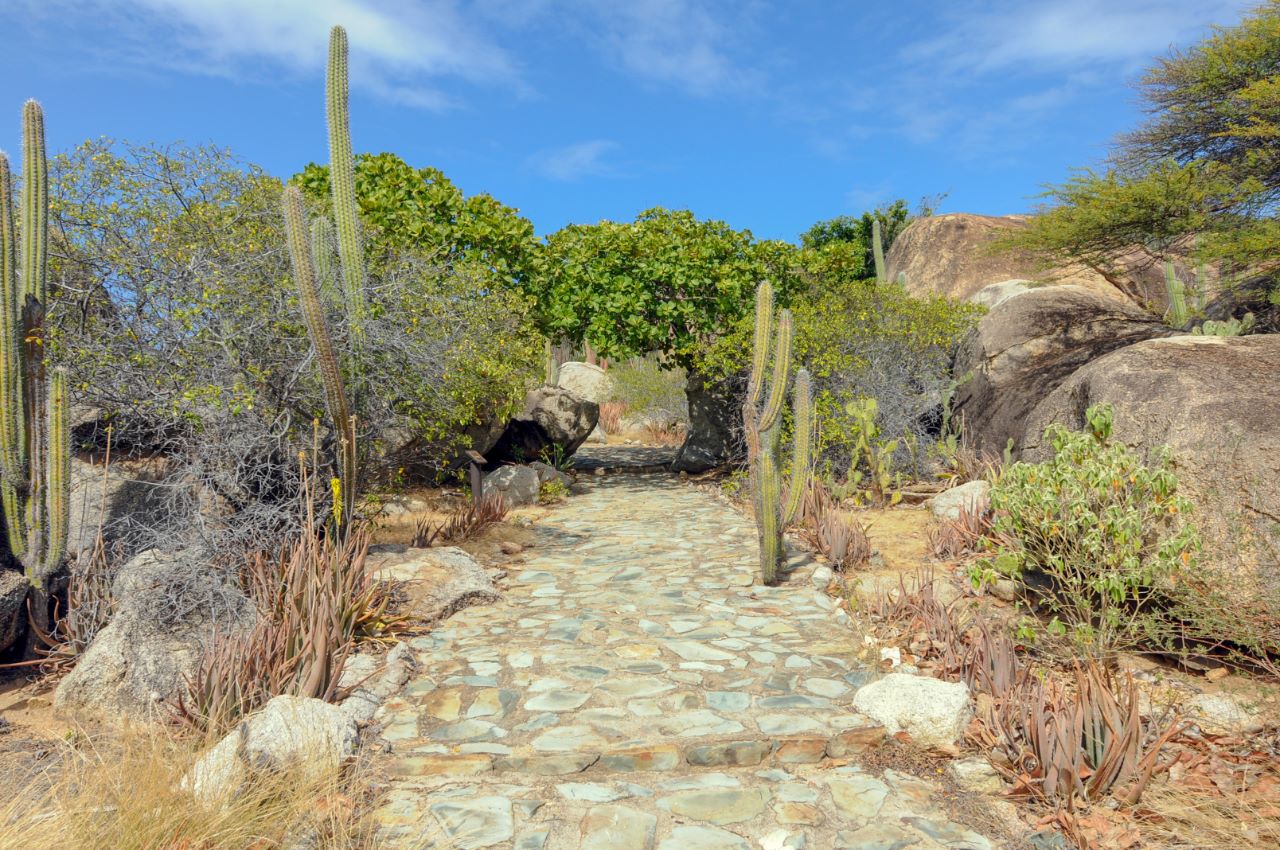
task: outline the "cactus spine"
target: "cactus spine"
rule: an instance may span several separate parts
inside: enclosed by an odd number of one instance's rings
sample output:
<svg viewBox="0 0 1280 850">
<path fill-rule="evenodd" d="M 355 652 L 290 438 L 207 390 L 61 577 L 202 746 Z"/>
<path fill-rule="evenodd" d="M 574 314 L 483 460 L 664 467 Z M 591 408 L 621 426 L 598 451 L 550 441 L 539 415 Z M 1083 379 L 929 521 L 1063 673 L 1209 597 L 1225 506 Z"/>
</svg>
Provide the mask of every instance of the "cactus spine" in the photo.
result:
<svg viewBox="0 0 1280 850">
<path fill-rule="evenodd" d="M 355 178 L 355 168 L 349 125 L 348 41 L 345 29 L 335 25 L 331 30 L 326 91 L 326 97 L 330 158 L 329 174 L 339 258 L 341 262 L 347 313 L 354 351 L 357 357 L 363 338 L 363 329 L 367 311 L 365 296 L 365 269 L 360 236 Z"/>
<path fill-rule="evenodd" d="M 797 516 L 809 478 L 812 426 L 811 381 L 808 372 L 802 369 L 796 376 L 793 412 L 795 438 L 793 444 L 792 475 L 786 504 L 782 501 L 780 448 L 783 403 L 788 383 L 792 344 L 792 319 L 789 310 L 783 310 L 777 320 L 775 331 L 773 290 L 769 282 L 761 283 L 757 293 L 752 365 L 743 412 L 744 428 L 747 439 L 752 491 L 760 546 L 760 578 L 765 585 L 778 582 L 778 570 L 785 557 L 782 532 Z"/>
<path fill-rule="evenodd" d="M 48 180 L 42 108 L 36 101 L 27 101 L 23 113 L 23 181 L 21 197 L 22 223 L 20 266 L 15 255 L 15 229 L 12 202 L 12 177 L 7 159 L 0 155 L 0 287 L 4 302 L 0 309 L 0 399 L 4 409 L 0 419 L 0 496 L 3 500 L 9 551 L 21 562 L 34 593 L 33 613 L 38 627 L 46 631 L 49 625 L 47 582 L 64 558 L 69 524 L 70 472 L 69 404 L 66 374 L 60 369 L 46 375 L 44 323 L 48 292 L 47 273 Z"/>
<path fill-rule="evenodd" d="M 884 283 L 887 279 L 883 246 L 881 224 L 880 218 L 873 218 L 872 229 L 873 254 L 876 279 L 877 283 Z"/>
<path fill-rule="evenodd" d="M 283 191 L 282 204 L 286 237 L 293 273 L 298 289 L 302 311 L 317 358 L 325 391 L 327 409 L 333 422 L 338 440 L 339 472 L 342 509 L 337 515 L 350 518 L 353 514 L 358 474 L 354 419 L 349 405 L 341 372 L 330 337 L 308 242 L 302 196 L 298 187 L 290 186 Z"/>
</svg>

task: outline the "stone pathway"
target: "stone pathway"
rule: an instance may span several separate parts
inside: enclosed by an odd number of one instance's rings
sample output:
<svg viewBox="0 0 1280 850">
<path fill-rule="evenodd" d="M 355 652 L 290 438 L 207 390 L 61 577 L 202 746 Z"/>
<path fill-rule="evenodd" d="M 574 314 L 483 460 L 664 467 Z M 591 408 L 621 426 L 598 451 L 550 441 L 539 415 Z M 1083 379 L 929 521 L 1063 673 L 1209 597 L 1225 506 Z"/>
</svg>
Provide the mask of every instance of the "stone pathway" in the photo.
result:
<svg viewBox="0 0 1280 850">
<path fill-rule="evenodd" d="M 428 636 L 410 642 L 421 672 L 382 709 L 383 737 L 389 744 L 394 784 L 380 818 L 388 846 L 410 848 L 514 848 L 518 850 L 784 850 L 788 848 L 877 848 L 881 850 L 994 847 L 986 838 L 946 819 L 923 781 L 888 771 L 879 779 L 857 768 L 856 755 L 882 740 L 884 731 L 848 708 L 854 691 L 873 676 L 859 661 L 854 638 L 830 600 L 811 585 L 812 566 L 798 566 L 778 589 L 754 585 L 755 531 L 749 520 L 714 498 L 661 474 L 588 477 L 577 493 L 536 527 L 538 541 L 508 578 L 503 602 L 461 611 Z"/>
</svg>

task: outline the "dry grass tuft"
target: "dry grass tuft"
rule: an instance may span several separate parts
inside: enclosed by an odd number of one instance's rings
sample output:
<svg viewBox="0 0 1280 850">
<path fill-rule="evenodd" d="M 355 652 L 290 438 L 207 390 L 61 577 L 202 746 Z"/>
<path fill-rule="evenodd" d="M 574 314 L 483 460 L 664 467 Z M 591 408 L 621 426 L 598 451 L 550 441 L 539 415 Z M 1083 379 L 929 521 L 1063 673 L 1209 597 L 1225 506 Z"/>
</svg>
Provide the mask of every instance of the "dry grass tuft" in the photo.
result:
<svg viewBox="0 0 1280 850">
<path fill-rule="evenodd" d="M 339 779 L 301 766 L 296 770 L 260 774 L 238 795 L 202 805 L 183 786 L 182 778 L 200 754 L 192 745 L 157 728 L 124 732 L 118 738 L 80 739 L 61 743 L 52 765 L 32 774 L 0 809 L 0 848 L 39 847 L 43 850 L 269 850 L 295 845 L 322 850 L 372 850 L 376 845 L 372 809 L 376 800 L 367 783 L 367 769 L 356 765 Z"/>
<path fill-rule="evenodd" d="M 1232 850 L 1249 847 L 1280 847 L 1280 805 L 1251 800 L 1249 793 L 1227 797 L 1206 794 L 1167 783 L 1149 789 L 1143 796 L 1141 809 L 1138 813 L 1138 829 L 1153 845 L 1173 850 Z"/>
<path fill-rule="evenodd" d="M 626 411 L 626 403 L 619 401 L 610 401 L 599 404 L 599 425 L 606 434 L 611 435 L 619 434 L 623 430 L 622 421 Z"/>
</svg>

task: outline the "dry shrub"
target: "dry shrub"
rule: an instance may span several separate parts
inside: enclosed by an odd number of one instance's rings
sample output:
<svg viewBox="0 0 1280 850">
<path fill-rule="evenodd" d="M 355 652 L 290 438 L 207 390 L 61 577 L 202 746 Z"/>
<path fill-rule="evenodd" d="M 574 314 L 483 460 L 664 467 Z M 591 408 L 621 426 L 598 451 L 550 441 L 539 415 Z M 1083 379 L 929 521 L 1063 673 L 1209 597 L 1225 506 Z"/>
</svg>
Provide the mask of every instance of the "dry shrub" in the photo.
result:
<svg viewBox="0 0 1280 850">
<path fill-rule="evenodd" d="M 985 504 L 972 509 L 970 505 L 966 504 L 961 506 L 958 516 L 953 519 L 944 519 L 929 531 L 930 552 L 935 557 L 942 560 L 954 560 L 974 554 L 978 551 L 980 541 L 991 534 L 991 515 Z"/>
<path fill-rule="evenodd" d="M 412 543 L 415 547 L 422 548 L 469 539 L 489 525 L 503 522 L 508 512 L 501 494 L 496 492 L 480 498 L 478 502 L 469 503 L 458 510 L 448 519 L 434 521 L 427 517 L 415 525 Z"/>
<path fill-rule="evenodd" d="M 361 637 L 384 630 L 391 591 L 376 580 L 366 561 L 370 534 L 365 526 L 354 526 L 339 534 L 305 534 L 273 554 L 259 553 L 250 556 L 242 572 L 242 585 L 261 616 L 255 627 L 247 632 L 216 636 L 194 677 L 188 681 L 190 697 L 179 701 L 179 716 L 201 729 L 211 732 L 223 731 L 274 696 L 287 694 L 334 701 L 347 657 Z"/>
<path fill-rule="evenodd" d="M 201 754 L 188 743 L 154 727 L 124 732 L 120 739 L 81 739 L 59 745 L 53 764 L 28 778 L 0 807 L 0 848 L 38 847 L 46 850 L 262 850 L 301 845 L 318 850 L 372 850 L 376 845 L 371 807 L 377 802 L 367 786 L 368 769 L 358 764 L 339 776 L 301 766 L 293 770 L 261 773 L 236 795 L 202 804 L 184 787 L 183 778 Z"/>
<path fill-rule="evenodd" d="M 1280 806 L 1255 799 L 1247 792 L 1226 796 L 1210 795 L 1165 782 L 1150 789 L 1144 794 L 1138 816 L 1141 832 L 1170 850 L 1237 850 L 1248 847 L 1280 847 Z"/>
<path fill-rule="evenodd" d="M 645 425 L 642 430 L 642 439 L 644 443 L 649 445 L 676 446 L 682 445 L 685 440 L 686 432 L 683 427 L 664 424 L 655 424 L 651 423 Z"/>
<path fill-rule="evenodd" d="M 827 558 L 835 569 L 841 570 L 860 567 L 870 560 L 872 549 L 865 525 L 854 517 L 840 511 L 826 487 L 821 481 L 812 479 L 802 503 L 800 532 L 809 544 Z"/>
<path fill-rule="evenodd" d="M 614 435 L 622 432 L 622 421 L 627 409 L 625 402 L 619 401 L 608 401 L 599 405 L 599 417 L 598 421 L 600 426 L 606 434 Z"/>
</svg>

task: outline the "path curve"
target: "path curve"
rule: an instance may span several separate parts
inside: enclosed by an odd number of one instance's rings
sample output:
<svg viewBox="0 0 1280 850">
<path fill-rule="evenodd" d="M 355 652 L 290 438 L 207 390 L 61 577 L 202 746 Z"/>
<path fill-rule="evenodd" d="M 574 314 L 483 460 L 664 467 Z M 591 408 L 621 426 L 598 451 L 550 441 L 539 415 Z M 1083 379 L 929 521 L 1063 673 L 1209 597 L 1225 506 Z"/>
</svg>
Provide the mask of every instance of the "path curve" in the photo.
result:
<svg viewBox="0 0 1280 850">
<path fill-rule="evenodd" d="M 884 732 L 849 708 L 853 691 L 873 676 L 859 661 L 854 636 L 829 598 L 811 585 L 812 566 L 797 566 L 781 588 L 754 585 L 755 529 L 748 519 L 713 496 L 663 474 L 588 477 L 573 497 L 536 525 L 537 542 L 509 575 L 502 603 L 466 609 L 411 646 L 420 671 L 380 714 L 395 782 L 379 818 L 390 847 L 515 848 L 519 850 L 740 850 L 747 848 L 940 848 L 987 850 L 988 839 L 948 820 L 931 798 L 931 785 L 890 771 L 880 778 L 857 769 L 856 755 L 881 739 Z"/>
</svg>

